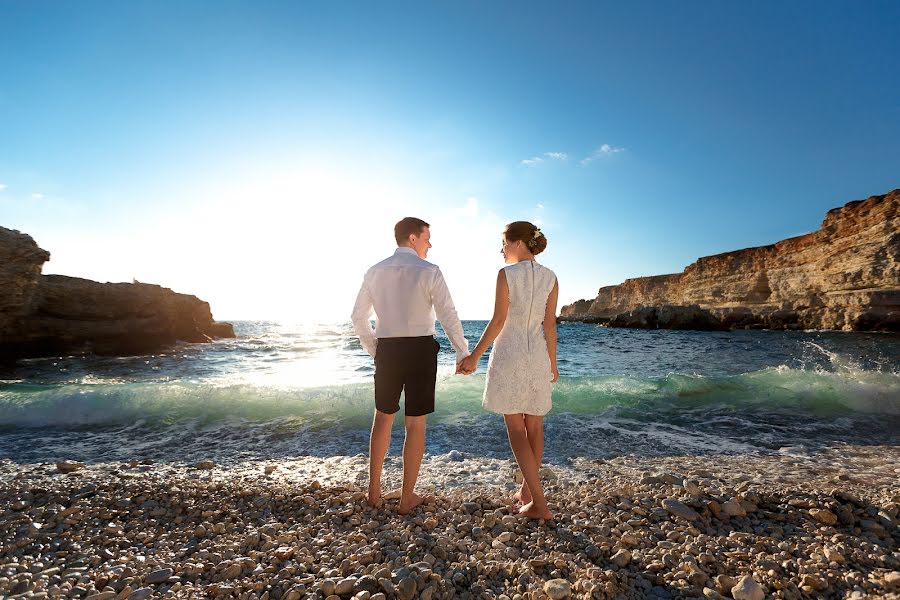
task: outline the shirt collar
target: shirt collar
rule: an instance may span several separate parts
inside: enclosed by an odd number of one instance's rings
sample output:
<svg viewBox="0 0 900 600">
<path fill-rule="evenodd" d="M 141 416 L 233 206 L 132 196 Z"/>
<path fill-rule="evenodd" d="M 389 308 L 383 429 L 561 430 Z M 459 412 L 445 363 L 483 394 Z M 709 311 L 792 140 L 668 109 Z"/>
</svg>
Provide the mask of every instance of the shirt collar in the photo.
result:
<svg viewBox="0 0 900 600">
<path fill-rule="evenodd" d="M 398 247 L 395 251 L 395 255 L 398 254 L 403 253 L 417 255 L 416 251 L 414 249 L 407 247 Z"/>
</svg>

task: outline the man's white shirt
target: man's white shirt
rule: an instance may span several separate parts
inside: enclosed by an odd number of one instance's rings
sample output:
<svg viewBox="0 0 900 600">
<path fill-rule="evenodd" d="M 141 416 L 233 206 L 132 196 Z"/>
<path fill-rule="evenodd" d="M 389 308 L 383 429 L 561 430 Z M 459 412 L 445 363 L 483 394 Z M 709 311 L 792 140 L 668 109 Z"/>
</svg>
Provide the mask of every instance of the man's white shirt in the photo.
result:
<svg viewBox="0 0 900 600">
<path fill-rule="evenodd" d="M 446 283 L 438 266 L 421 259 L 412 248 L 399 247 L 392 256 L 371 267 L 366 273 L 352 313 L 352 323 L 364 349 L 374 357 L 378 338 L 427 336 L 435 334 L 435 319 L 439 320 L 456 352 L 457 362 L 469 355 L 468 344 Z M 376 326 L 374 331 L 369 320 L 374 310 L 376 317 Z"/>
</svg>

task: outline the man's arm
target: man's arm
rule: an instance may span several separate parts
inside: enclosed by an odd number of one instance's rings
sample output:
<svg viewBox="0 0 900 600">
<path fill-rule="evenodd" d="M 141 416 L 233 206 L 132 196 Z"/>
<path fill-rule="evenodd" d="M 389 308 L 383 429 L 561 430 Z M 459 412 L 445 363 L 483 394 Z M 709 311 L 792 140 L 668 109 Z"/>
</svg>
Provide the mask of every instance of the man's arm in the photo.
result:
<svg viewBox="0 0 900 600">
<path fill-rule="evenodd" d="M 363 348 L 374 358 L 376 352 L 377 340 L 369 318 L 373 312 L 373 301 L 369 290 L 367 278 L 364 278 L 363 283 L 358 294 L 351 318 L 354 330 L 358 337 Z"/>
<path fill-rule="evenodd" d="M 432 301 L 436 315 L 452 344 L 456 353 L 456 363 L 469 355 L 468 342 L 464 335 L 463 328 L 458 316 L 448 288 L 440 269 L 436 269 L 432 294 Z"/>
</svg>

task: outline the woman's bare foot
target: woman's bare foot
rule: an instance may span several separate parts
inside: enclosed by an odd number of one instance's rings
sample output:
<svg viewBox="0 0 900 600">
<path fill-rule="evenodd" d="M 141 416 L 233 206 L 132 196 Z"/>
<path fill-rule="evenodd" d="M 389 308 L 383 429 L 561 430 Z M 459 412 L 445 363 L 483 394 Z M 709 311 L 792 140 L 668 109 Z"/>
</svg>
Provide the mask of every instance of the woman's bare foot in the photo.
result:
<svg viewBox="0 0 900 600">
<path fill-rule="evenodd" d="M 411 499 L 407 502 L 401 501 L 398 507 L 397 512 L 404 515 L 409 513 L 422 504 L 427 504 L 433 502 L 434 497 L 429 495 L 421 496 L 417 494 L 413 494 Z"/>
<path fill-rule="evenodd" d="M 383 501 L 380 493 L 375 494 L 371 491 L 367 493 L 366 500 L 368 504 L 372 507 L 380 507 L 383 503 Z"/>
<path fill-rule="evenodd" d="M 537 507 L 533 501 L 523 506 L 519 510 L 519 514 L 534 519 L 553 520 L 553 515 L 550 511 L 548 506 Z"/>
<path fill-rule="evenodd" d="M 516 502 L 523 506 L 531 502 L 532 502 L 532 498 L 529 487 L 523 482 L 521 487 L 519 491 L 515 493 L 513 497 Z"/>
</svg>

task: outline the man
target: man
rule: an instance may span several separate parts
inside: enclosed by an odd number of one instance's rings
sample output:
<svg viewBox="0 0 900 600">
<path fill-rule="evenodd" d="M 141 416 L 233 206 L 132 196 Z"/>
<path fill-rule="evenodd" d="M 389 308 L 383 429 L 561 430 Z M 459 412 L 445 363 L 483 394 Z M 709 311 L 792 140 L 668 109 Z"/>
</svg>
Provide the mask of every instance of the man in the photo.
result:
<svg viewBox="0 0 900 600">
<path fill-rule="evenodd" d="M 368 503 L 373 506 L 380 503 L 383 462 L 389 446 L 394 414 L 398 411 L 401 392 L 405 390 L 405 420 L 406 434 L 403 450 L 403 481 L 398 512 L 405 515 L 430 498 L 417 495 L 414 490 L 424 452 L 426 416 L 434 411 L 437 356 L 440 347 L 435 338 L 435 315 L 439 319 L 456 352 L 457 364 L 469 354 L 467 341 L 445 281 L 439 268 L 425 259 L 431 246 L 429 224 L 417 218 L 407 217 L 398 222 L 394 229 L 397 248 L 393 255 L 370 268 L 364 278 L 352 315 L 354 329 L 364 349 L 375 358 L 375 413 L 370 440 Z M 369 319 L 374 309 L 376 316 L 376 326 L 373 332 Z"/>
</svg>

